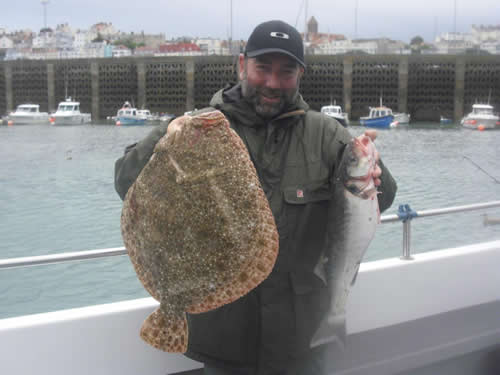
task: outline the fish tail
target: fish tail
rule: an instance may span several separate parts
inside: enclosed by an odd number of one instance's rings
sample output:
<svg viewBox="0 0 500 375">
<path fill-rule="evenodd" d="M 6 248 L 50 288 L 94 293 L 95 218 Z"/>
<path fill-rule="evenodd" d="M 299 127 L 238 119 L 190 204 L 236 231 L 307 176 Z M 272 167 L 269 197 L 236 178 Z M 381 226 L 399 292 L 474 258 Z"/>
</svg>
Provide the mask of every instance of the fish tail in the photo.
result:
<svg viewBox="0 0 500 375">
<path fill-rule="evenodd" d="M 323 321 L 313 337 L 311 341 L 312 346 L 315 346 L 327 344 L 345 350 L 346 337 L 347 335 L 346 330 L 346 326 L 345 315 L 337 315 L 333 316 L 329 316 Z"/>
<path fill-rule="evenodd" d="M 178 315 L 166 315 L 162 309 L 158 308 L 145 320 L 141 328 L 140 335 L 145 342 L 158 349 L 166 352 L 183 353 L 187 351 L 188 335 L 188 327 L 185 313 Z"/>
<path fill-rule="evenodd" d="M 330 338 L 331 342 L 335 344 L 342 349 L 345 349 L 346 337 L 347 336 L 346 329 L 346 324 L 345 315 L 341 315 L 328 318 L 328 323 L 331 334 Z"/>
</svg>

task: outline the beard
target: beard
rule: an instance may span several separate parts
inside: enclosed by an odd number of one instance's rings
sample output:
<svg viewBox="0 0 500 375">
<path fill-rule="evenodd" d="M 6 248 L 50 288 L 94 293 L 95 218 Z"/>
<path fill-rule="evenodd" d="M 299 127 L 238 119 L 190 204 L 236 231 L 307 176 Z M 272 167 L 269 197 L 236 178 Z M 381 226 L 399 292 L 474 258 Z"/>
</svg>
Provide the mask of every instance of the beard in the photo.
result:
<svg viewBox="0 0 500 375">
<path fill-rule="evenodd" d="M 294 89 L 269 89 L 258 86 L 254 86 L 249 83 L 246 77 L 241 81 L 242 95 L 244 100 L 252 106 L 258 115 L 266 119 L 270 119 L 275 117 L 282 113 L 297 100 L 298 93 L 299 81 Z M 274 103 L 265 102 L 262 97 L 264 96 L 274 98 L 279 98 L 280 100 Z"/>
</svg>

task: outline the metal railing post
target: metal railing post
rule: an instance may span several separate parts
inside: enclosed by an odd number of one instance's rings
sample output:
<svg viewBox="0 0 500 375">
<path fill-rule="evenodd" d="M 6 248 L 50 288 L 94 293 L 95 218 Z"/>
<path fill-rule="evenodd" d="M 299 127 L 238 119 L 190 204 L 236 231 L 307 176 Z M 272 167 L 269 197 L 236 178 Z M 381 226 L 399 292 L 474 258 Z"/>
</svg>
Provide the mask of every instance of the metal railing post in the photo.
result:
<svg viewBox="0 0 500 375">
<path fill-rule="evenodd" d="M 411 243 L 411 221 L 413 218 L 418 216 L 416 211 L 412 210 L 408 204 L 400 205 L 398 209 L 398 214 L 399 219 L 403 222 L 403 254 L 400 259 L 407 260 L 412 260 L 410 249 Z"/>
<path fill-rule="evenodd" d="M 411 254 L 411 220 L 405 220 L 407 221 L 403 221 L 403 254 L 401 258 L 401 259 L 406 260 L 411 260 L 413 259 L 410 254 Z"/>
</svg>

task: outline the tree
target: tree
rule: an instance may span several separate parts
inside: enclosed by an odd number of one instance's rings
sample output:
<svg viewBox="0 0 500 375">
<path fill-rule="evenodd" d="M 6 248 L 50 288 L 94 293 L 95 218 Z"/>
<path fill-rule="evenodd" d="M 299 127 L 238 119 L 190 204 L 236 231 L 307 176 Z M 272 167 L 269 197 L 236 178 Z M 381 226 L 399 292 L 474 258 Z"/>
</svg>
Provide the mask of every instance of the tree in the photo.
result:
<svg viewBox="0 0 500 375">
<path fill-rule="evenodd" d="M 424 44 L 424 39 L 420 36 L 416 36 L 412 38 L 410 42 L 411 53 L 414 54 L 420 54 L 423 46 Z"/>
<path fill-rule="evenodd" d="M 419 46 L 423 44 L 424 43 L 424 39 L 420 36 L 416 36 L 411 39 L 410 44 L 412 46 L 417 45 Z"/>
<path fill-rule="evenodd" d="M 104 41 L 104 39 L 100 33 L 98 31 L 97 37 L 92 40 L 93 43 L 99 43 Z"/>
</svg>

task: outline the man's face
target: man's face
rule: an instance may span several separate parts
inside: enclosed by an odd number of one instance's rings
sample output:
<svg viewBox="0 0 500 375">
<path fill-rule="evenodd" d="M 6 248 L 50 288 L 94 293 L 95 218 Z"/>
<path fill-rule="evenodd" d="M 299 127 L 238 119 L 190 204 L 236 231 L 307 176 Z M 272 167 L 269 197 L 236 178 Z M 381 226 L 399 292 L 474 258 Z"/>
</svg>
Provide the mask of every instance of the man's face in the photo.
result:
<svg viewBox="0 0 500 375">
<path fill-rule="evenodd" d="M 301 76 L 304 71 L 302 67 L 291 58 L 283 54 L 277 53 L 271 53 L 252 58 L 245 59 L 243 55 L 240 55 L 240 78 L 242 86 L 242 93 L 245 100 L 252 104 L 256 112 L 262 117 L 269 119 L 281 114 L 285 108 L 295 101 L 298 91 Z"/>
</svg>

